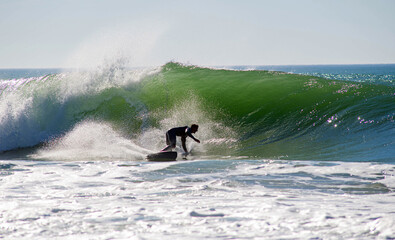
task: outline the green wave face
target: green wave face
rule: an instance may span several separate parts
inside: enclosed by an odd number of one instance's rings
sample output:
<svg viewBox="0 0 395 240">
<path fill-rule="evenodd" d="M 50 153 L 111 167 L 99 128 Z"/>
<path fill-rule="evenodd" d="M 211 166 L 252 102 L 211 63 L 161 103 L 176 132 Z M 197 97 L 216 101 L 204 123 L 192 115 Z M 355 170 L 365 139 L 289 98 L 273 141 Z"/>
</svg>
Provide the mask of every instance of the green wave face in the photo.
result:
<svg viewBox="0 0 395 240">
<path fill-rule="evenodd" d="M 181 65 L 176 63 L 167 63 L 161 72 L 144 80 L 141 87 L 140 97 L 151 112 L 159 112 L 153 120 L 156 125 L 168 112 L 193 99 L 198 99 L 199 106 L 193 105 L 188 115 L 196 109 L 204 112 L 204 116 L 233 130 L 233 137 L 237 137 L 237 144 L 231 153 L 242 156 L 276 158 L 342 160 L 366 161 L 372 159 L 390 160 L 392 152 L 390 146 L 393 132 L 394 91 L 392 87 L 323 79 L 315 77 L 264 71 L 242 71 L 218 70 Z M 212 154 L 222 154 L 214 150 Z M 230 137 L 225 135 L 219 137 Z"/>
</svg>

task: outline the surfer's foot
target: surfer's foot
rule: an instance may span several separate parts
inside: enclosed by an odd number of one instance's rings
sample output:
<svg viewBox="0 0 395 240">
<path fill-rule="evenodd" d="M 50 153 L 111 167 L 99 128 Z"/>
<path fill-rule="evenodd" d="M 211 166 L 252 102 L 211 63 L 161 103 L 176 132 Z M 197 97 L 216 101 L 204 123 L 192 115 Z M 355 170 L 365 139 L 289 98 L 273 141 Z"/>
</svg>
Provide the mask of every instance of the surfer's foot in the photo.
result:
<svg viewBox="0 0 395 240">
<path fill-rule="evenodd" d="M 172 152 L 172 149 L 168 150 L 164 149 L 159 152 Z"/>
</svg>

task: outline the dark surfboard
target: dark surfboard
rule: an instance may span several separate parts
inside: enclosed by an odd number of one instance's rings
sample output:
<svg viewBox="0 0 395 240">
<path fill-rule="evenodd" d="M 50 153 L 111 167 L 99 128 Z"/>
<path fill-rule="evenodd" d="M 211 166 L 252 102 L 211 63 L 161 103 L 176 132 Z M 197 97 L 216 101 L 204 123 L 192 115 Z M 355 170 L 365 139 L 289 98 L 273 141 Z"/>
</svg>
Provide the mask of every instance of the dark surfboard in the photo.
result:
<svg viewBox="0 0 395 240">
<path fill-rule="evenodd" d="M 169 161 L 176 161 L 177 156 L 177 152 L 170 151 L 168 152 L 161 152 L 147 155 L 146 159 L 149 161 L 156 161 L 160 162 Z"/>
</svg>

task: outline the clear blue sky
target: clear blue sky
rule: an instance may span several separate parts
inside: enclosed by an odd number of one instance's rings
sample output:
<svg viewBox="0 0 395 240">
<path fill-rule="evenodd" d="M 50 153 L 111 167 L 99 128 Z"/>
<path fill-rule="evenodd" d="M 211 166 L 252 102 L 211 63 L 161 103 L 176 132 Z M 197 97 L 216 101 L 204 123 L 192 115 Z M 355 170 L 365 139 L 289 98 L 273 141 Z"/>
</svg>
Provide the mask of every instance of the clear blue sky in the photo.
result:
<svg viewBox="0 0 395 240">
<path fill-rule="evenodd" d="M 160 65 L 171 60 L 200 65 L 274 65 L 297 64 L 350 64 L 373 63 L 395 63 L 395 0 L 389 0 L 255 0 L 134 0 L 0 0 L 0 68 L 83 67 L 90 64 L 96 64 L 103 59 L 129 58 L 132 66 Z"/>
</svg>

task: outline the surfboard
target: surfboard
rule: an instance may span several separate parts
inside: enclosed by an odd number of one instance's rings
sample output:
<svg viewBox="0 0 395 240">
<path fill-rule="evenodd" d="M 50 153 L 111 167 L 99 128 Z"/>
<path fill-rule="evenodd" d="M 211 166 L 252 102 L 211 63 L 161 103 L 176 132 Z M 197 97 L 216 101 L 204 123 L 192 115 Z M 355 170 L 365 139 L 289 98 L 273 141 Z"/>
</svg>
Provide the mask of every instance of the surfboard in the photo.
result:
<svg viewBox="0 0 395 240">
<path fill-rule="evenodd" d="M 176 161 L 177 156 L 177 152 L 170 151 L 168 152 L 160 152 L 147 155 L 146 159 L 149 161 L 156 161 L 160 162 L 169 161 Z"/>
</svg>

